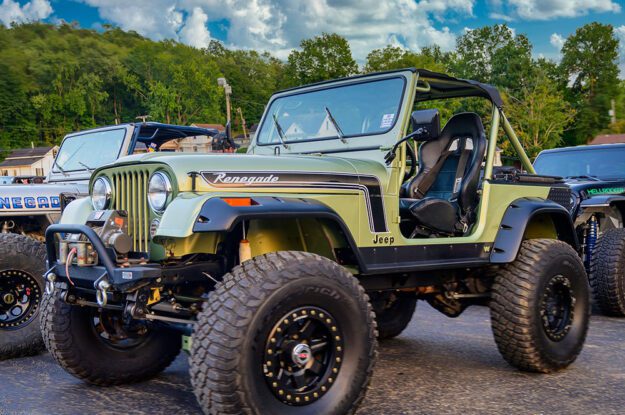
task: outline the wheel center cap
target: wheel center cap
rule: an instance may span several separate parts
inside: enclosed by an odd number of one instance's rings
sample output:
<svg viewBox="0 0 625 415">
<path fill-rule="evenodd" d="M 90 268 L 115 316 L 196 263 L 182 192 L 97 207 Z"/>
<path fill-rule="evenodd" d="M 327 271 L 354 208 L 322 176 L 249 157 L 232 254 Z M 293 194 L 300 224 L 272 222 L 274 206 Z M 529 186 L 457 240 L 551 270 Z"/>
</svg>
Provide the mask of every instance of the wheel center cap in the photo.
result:
<svg viewBox="0 0 625 415">
<path fill-rule="evenodd" d="M 300 366 L 304 366 L 311 360 L 312 356 L 312 352 L 310 347 L 307 344 L 301 343 L 296 345 L 293 349 L 292 354 L 292 358 L 293 362 Z"/>
</svg>

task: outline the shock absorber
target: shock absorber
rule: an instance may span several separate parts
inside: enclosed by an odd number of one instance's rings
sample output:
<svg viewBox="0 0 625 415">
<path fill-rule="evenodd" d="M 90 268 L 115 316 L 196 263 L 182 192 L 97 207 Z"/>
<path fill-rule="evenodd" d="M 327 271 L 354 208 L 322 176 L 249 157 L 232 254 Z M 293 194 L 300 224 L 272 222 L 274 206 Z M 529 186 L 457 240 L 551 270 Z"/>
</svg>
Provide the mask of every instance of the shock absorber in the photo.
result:
<svg viewBox="0 0 625 415">
<path fill-rule="evenodd" d="M 598 222 L 596 216 L 592 215 L 588 222 L 588 227 L 586 237 L 585 264 L 587 269 L 589 269 L 591 261 L 591 257 L 597 242 L 598 234 Z"/>
</svg>

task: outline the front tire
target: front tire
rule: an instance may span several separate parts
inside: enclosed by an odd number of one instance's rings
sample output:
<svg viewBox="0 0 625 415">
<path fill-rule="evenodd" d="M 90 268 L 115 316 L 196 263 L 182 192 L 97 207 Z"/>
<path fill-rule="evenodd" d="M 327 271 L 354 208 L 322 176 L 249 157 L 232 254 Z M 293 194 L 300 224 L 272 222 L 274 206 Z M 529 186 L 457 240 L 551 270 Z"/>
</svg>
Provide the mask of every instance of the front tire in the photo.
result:
<svg viewBox="0 0 625 415">
<path fill-rule="evenodd" d="M 190 362 L 191 382 L 200 405 L 205 413 L 282 415 L 305 414 L 352 414 L 364 397 L 372 372 L 377 346 L 374 316 L 364 290 L 353 276 L 335 262 L 313 254 L 298 252 L 277 252 L 254 258 L 233 269 L 210 295 L 207 307 L 199 315 L 198 327 L 193 335 Z"/>
<path fill-rule="evenodd" d="M 501 268 L 495 278 L 490 306 L 492 328 L 499 351 L 507 362 L 521 370 L 545 373 L 553 372 L 564 368 L 574 362 L 581 351 L 587 334 L 590 312 L 590 305 L 588 283 L 583 263 L 573 248 L 561 241 L 546 239 L 534 239 L 524 241 L 514 262 L 506 265 Z"/>
<path fill-rule="evenodd" d="M 41 319 L 42 334 L 47 348 L 56 361 L 69 373 L 91 384 L 106 386 L 137 382 L 152 378 L 169 366 L 180 352 L 181 344 L 181 334 L 161 327 L 157 329 L 139 322 L 131 329 L 126 329 L 121 319 L 121 314 L 116 311 L 101 311 L 93 307 L 72 306 L 64 302 L 55 294 L 51 295 L 45 294 L 42 302 Z"/>
<path fill-rule="evenodd" d="M 11 358 L 35 355 L 45 349 L 41 335 L 39 320 L 40 303 L 44 290 L 43 275 L 45 271 L 46 252 L 43 244 L 27 236 L 7 233 L 0 235 L 0 360 Z"/>
<path fill-rule="evenodd" d="M 594 251 L 592 252 L 589 279 L 595 301 L 602 313 L 609 316 L 621 317 L 625 316 L 625 229 L 620 228 L 606 230 L 600 238 Z"/>
</svg>

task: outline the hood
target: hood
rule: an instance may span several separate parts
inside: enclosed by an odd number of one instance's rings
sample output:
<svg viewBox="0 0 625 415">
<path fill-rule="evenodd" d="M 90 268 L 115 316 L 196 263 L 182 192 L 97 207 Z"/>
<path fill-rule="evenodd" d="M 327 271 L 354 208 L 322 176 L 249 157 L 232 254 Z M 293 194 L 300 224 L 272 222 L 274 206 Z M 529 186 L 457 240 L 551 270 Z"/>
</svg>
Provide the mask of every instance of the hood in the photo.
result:
<svg viewBox="0 0 625 415">
<path fill-rule="evenodd" d="M 0 187 L 0 216 L 11 214 L 24 214 L 29 213 L 36 214 L 60 211 L 61 207 L 60 193 L 85 194 L 88 192 L 88 183 L 68 183 L 66 184 L 40 184 L 18 185 L 7 185 Z"/>
<path fill-rule="evenodd" d="M 192 181 L 188 173 L 197 172 L 205 179 L 197 181 L 197 190 L 211 190 L 211 183 L 210 175 L 219 182 L 223 182 L 226 177 L 218 175 L 223 172 L 229 177 L 238 177 L 225 182 L 242 185 L 249 185 L 255 181 L 259 183 L 264 179 L 264 184 L 270 184 L 275 178 L 275 174 L 283 173 L 280 180 L 287 179 L 284 173 L 290 173 L 287 178 L 292 181 L 305 176 L 314 176 L 324 172 L 324 179 L 333 180 L 330 176 L 335 175 L 337 183 L 343 177 L 374 176 L 384 183 L 388 178 L 387 168 L 378 162 L 369 160 L 358 160 L 322 155 L 288 155 L 270 156 L 235 154 L 202 154 L 164 153 L 160 152 L 135 155 L 122 158 L 107 168 L 140 163 L 161 163 L 167 165 L 175 173 L 180 191 L 190 191 L 192 187 Z"/>
<path fill-rule="evenodd" d="M 581 178 L 579 179 L 567 179 L 565 182 L 571 189 L 574 193 L 584 199 L 601 195 L 616 195 L 625 194 L 625 179 L 605 180 L 594 180 Z"/>
</svg>

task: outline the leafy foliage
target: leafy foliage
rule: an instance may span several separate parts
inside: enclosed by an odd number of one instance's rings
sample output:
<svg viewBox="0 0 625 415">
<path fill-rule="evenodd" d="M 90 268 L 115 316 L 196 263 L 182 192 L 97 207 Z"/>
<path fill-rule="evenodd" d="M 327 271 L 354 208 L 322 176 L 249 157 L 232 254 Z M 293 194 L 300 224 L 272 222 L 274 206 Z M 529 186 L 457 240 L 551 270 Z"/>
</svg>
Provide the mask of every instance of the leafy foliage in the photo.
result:
<svg viewBox="0 0 625 415">
<path fill-rule="evenodd" d="M 225 76 L 232 87 L 234 129 L 240 129 L 236 108 L 240 108 L 249 126 L 259 121 L 268 98 L 274 91 L 288 87 L 351 75 L 360 72 L 347 40 L 339 35 L 326 33 L 302 41 L 298 50 L 291 51 L 286 63 L 267 53 L 248 50 L 231 50 L 215 40 L 205 49 L 196 49 L 171 41 L 154 42 L 135 33 L 108 26 L 101 32 L 82 29 L 70 24 L 55 25 L 31 23 L 7 28 L 0 25 L 0 149 L 58 143 L 66 132 L 102 125 L 132 121 L 139 115 L 149 114 L 152 120 L 184 124 L 198 122 L 225 123 L 225 102 L 222 88 L 217 85 L 217 78 Z M 456 50 L 445 53 L 435 46 L 413 51 L 390 45 L 370 52 L 362 68 L 364 73 L 411 67 L 424 68 L 493 84 L 500 88 L 506 103 L 506 111 L 530 154 L 565 143 L 572 144 L 584 143 L 599 132 L 625 133 L 625 82 L 618 82 L 618 42 L 612 26 L 591 22 L 580 28 L 565 41 L 561 63 L 532 58 L 532 46 L 526 36 L 516 33 L 505 24 L 484 27 L 468 31 L 458 38 Z M 477 111 L 488 125 L 491 111 L 483 99 L 472 99 L 420 103 L 416 108 L 439 107 L 444 121 L 460 111 Z M 614 98 L 618 123 L 610 124 L 608 112 Z"/>
<path fill-rule="evenodd" d="M 348 41 L 344 38 L 336 34 L 323 33 L 322 35 L 309 39 L 303 40 L 300 44 L 301 51 L 295 50 L 289 55 L 286 67 L 286 79 L 288 84 L 293 85 L 307 84 L 329 79 L 345 77 L 354 74 L 358 72 L 358 66 L 352 55 Z"/>
<path fill-rule="evenodd" d="M 567 91 L 567 99 L 576 109 L 578 113 L 574 126 L 566 137 L 566 141 L 571 144 L 583 144 L 608 125 L 609 121 L 608 113 L 611 100 L 616 98 L 618 87 L 618 65 L 617 67 L 619 41 L 616 37 L 612 26 L 593 22 L 580 28 L 566 40 L 562 50 L 563 57 L 560 66 L 563 73 L 572 81 Z"/>
</svg>

